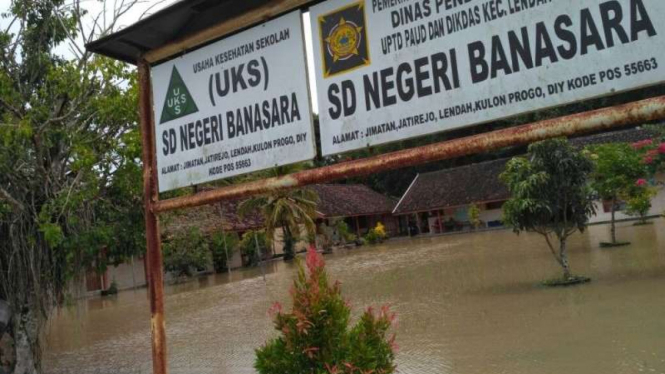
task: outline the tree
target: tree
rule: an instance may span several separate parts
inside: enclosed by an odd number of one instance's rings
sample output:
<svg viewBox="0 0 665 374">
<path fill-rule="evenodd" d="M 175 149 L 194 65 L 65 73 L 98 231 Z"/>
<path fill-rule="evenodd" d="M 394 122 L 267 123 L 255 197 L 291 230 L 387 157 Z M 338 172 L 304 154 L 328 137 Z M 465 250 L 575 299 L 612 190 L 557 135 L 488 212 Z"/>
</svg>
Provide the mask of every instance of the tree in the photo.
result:
<svg viewBox="0 0 665 374">
<path fill-rule="evenodd" d="M 283 311 L 280 303 L 275 303 L 270 312 L 274 317 L 275 329 L 282 335 L 266 343 L 256 351 L 255 367 L 260 374 L 309 373 L 326 373 L 349 374 L 363 373 L 390 374 L 395 372 L 394 355 L 395 334 L 389 337 L 388 333 L 396 316 L 385 306 L 376 314 L 371 307 L 363 313 L 358 323 L 349 330 L 350 308 L 342 296 L 339 281 L 332 285 L 328 281 L 323 257 L 310 248 L 307 254 L 307 271 L 299 261 L 297 277 L 294 282 L 291 294 L 293 305 L 291 312 Z"/>
<path fill-rule="evenodd" d="M 140 174 L 134 174 L 140 167 L 136 141 L 137 93 L 133 71 L 123 64 L 91 55 L 81 45 L 115 30 L 117 19 L 129 10 L 135 1 L 118 2 L 119 9 L 109 5 L 110 12 L 98 16 L 90 29 L 84 26 L 85 11 L 78 0 L 66 2 L 62 0 L 38 1 L 14 0 L 2 16 L 7 25 L 0 34 L 0 239 L 0 298 L 8 301 L 14 316 L 10 331 L 15 341 L 16 374 L 41 372 L 40 357 L 43 327 L 54 305 L 63 298 L 68 281 L 79 276 L 89 266 L 103 268 L 107 262 L 115 262 L 143 248 L 134 244 L 143 225 L 140 213 L 135 213 L 140 198 Z M 70 57 L 59 56 L 54 49 L 60 46 L 70 47 Z M 98 255 L 105 247 L 109 257 Z"/>
<path fill-rule="evenodd" d="M 639 191 L 627 201 L 626 214 L 633 216 L 639 217 L 639 224 L 647 224 L 647 216 L 652 206 L 651 201 L 653 197 L 657 195 L 657 191 L 653 188 L 647 186 L 646 180 L 642 179 L 636 183 Z"/>
<path fill-rule="evenodd" d="M 501 176 L 502 181 L 506 184 L 512 196 L 504 205 L 504 222 L 512 227 L 517 234 L 525 230 L 543 235 L 553 256 L 563 269 L 563 282 L 575 281 L 582 278 L 573 277 L 570 267 L 567 251 L 567 239 L 577 231 L 583 232 L 587 227 L 589 216 L 595 214 L 592 191 L 588 188 L 588 179 L 593 169 L 593 163 L 579 151 L 574 148 L 564 139 L 555 139 L 535 143 L 530 146 L 528 158 L 518 157 L 511 159 L 508 163 L 505 171 Z M 552 236 L 559 240 L 558 250 L 552 243 Z"/>
<path fill-rule="evenodd" d="M 172 273 L 177 277 L 188 277 L 193 275 L 196 270 L 204 268 L 208 265 L 210 258 L 210 253 L 209 244 L 207 240 L 201 233 L 199 229 L 192 229 L 176 234 L 173 238 L 163 243 L 163 253 L 164 269 Z"/>
<path fill-rule="evenodd" d="M 619 200 L 627 200 L 639 194 L 639 188 L 636 188 L 636 181 L 647 176 L 648 171 L 639 152 L 626 143 L 611 143 L 591 147 L 587 150 L 591 151 L 591 157 L 594 161 L 595 167 L 592 176 L 592 186 L 602 200 L 611 201 L 611 243 L 603 243 L 607 246 L 624 245 L 628 243 L 618 243 L 616 237 L 616 224 L 615 219 L 616 211 Z"/>
<path fill-rule="evenodd" d="M 298 238 L 302 235 L 301 225 L 304 226 L 306 235 L 310 235 L 315 232 L 315 225 L 316 209 L 318 197 L 316 193 L 310 189 L 294 189 L 296 190 L 280 191 L 267 195 L 254 197 L 244 201 L 239 208 L 240 214 L 259 209 L 264 217 L 266 228 L 266 234 L 271 241 L 275 236 L 277 229 L 281 229 L 284 248 L 284 260 L 292 260 L 295 256 L 295 245 Z"/>
<path fill-rule="evenodd" d="M 665 126 L 653 126 L 651 132 L 655 134 L 655 139 L 648 139 L 634 143 L 631 145 L 642 157 L 642 161 L 650 174 L 653 175 L 659 172 L 665 171 Z"/>
<path fill-rule="evenodd" d="M 268 240 L 274 240 L 277 229 L 281 229 L 284 248 L 284 260 L 292 260 L 295 256 L 295 244 L 302 234 L 302 229 L 304 225 L 304 234 L 308 237 L 315 236 L 316 226 L 314 221 L 316 217 L 316 209 L 318 202 L 318 196 L 314 190 L 304 188 L 281 191 L 277 191 L 264 195 L 253 197 L 242 202 L 239 206 L 239 214 L 243 216 L 258 209 L 264 218 Z M 264 175 L 267 176 L 278 176 L 285 175 L 298 170 L 299 166 L 286 166 L 275 168 Z"/>
</svg>

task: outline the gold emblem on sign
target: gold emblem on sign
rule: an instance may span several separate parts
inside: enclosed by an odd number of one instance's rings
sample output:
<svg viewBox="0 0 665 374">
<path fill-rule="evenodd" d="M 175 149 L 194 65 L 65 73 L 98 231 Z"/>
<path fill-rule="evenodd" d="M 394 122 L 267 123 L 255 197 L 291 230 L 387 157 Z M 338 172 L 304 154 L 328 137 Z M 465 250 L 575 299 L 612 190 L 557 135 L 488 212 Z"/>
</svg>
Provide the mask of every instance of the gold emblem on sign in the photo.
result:
<svg viewBox="0 0 665 374">
<path fill-rule="evenodd" d="M 366 66 L 370 65 L 367 26 L 365 14 L 364 0 L 359 2 L 355 2 L 318 17 L 320 44 L 324 78 L 348 72 Z"/>
<path fill-rule="evenodd" d="M 324 40 L 327 44 L 334 61 L 345 60 L 353 56 L 358 56 L 361 38 L 362 27 L 355 24 L 342 18 L 341 17 L 339 23 L 330 31 L 330 36 Z"/>
</svg>

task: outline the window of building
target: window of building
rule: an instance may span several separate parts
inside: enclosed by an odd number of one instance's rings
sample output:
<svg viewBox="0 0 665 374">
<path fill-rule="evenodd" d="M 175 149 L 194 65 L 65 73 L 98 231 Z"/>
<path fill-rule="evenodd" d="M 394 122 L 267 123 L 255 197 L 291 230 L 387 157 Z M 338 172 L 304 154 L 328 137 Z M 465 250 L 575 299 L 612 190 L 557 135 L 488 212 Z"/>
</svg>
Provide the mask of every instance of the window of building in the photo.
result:
<svg viewBox="0 0 665 374">
<path fill-rule="evenodd" d="M 502 208 L 505 203 L 505 201 L 499 201 L 495 202 L 490 202 L 486 204 L 487 208 L 487 210 L 495 210 L 502 209 Z"/>
</svg>

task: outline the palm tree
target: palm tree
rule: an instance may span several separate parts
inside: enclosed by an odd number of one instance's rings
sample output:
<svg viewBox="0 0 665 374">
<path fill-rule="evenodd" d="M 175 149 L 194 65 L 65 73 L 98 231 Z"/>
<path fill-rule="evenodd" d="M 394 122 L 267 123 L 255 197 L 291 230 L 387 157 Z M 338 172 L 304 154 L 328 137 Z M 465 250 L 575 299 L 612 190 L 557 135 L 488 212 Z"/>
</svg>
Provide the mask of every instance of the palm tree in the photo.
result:
<svg viewBox="0 0 665 374">
<path fill-rule="evenodd" d="M 277 228 L 282 230 L 282 239 L 284 246 L 284 260 L 292 260 L 295 256 L 294 246 L 297 240 L 301 235 L 303 225 L 307 235 L 313 235 L 316 230 L 315 220 L 318 201 L 318 196 L 315 191 L 306 188 L 283 191 L 277 191 L 264 195 L 256 196 L 242 202 L 239 207 L 239 214 L 243 216 L 257 210 L 263 215 L 266 227 L 266 235 L 269 240 L 274 239 Z M 277 167 L 270 171 L 271 176 L 278 176 L 288 174 L 298 168 L 293 166 Z"/>
</svg>

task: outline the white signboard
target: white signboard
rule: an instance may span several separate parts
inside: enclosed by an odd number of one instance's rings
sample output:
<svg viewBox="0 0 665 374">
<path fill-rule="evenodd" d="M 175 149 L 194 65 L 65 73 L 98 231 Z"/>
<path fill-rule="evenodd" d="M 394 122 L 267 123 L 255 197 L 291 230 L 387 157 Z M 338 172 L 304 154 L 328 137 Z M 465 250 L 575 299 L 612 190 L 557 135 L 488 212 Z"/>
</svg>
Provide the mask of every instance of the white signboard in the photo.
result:
<svg viewBox="0 0 665 374">
<path fill-rule="evenodd" d="M 665 81 L 665 0 L 329 0 L 310 9 L 314 39 L 315 69 L 320 113 L 322 154 L 328 155 L 475 124 Z"/>
<path fill-rule="evenodd" d="M 313 159 L 315 152 L 305 58 L 301 13 L 294 12 L 159 65 L 152 68 L 152 79 L 158 176 L 160 192 L 282 165 Z"/>
</svg>

